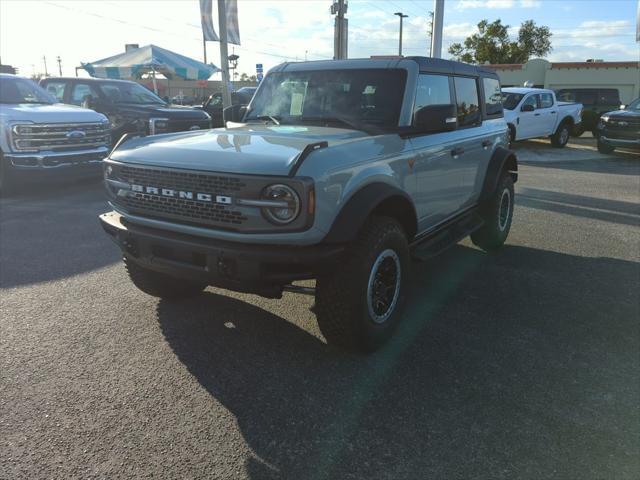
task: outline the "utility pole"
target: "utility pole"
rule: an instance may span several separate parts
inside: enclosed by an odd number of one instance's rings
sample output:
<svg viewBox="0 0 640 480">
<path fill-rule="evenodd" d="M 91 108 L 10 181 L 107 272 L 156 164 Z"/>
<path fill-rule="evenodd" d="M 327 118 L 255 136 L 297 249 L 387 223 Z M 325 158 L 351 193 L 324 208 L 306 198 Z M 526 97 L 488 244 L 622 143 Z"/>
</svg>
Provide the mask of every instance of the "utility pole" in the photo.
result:
<svg viewBox="0 0 640 480">
<path fill-rule="evenodd" d="M 402 47 L 403 27 L 403 19 L 408 17 L 408 15 L 406 15 L 401 12 L 395 12 L 394 15 L 399 16 L 400 21 L 399 28 L 399 51 L 398 55 L 402 57 Z"/>
<path fill-rule="evenodd" d="M 44 68 L 44 72 L 45 78 L 48 77 L 48 73 L 46 60 L 46 56 L 43 56 Z"/>
<path fill-rule="evenodd" d="M 220 39 L 220 49 L 222 76 L 222 90 L 223 108 L 227 108 L 232 104 L 231 100 L 230 85 L 228 59 L 227 28 L 225 0 L 218 0 L 218 11 Z"/>
<path fill-rule="evenodd" d="M 442 44 L 443 26 L 444 4 L 444 0 L 434 0 L 434 14 L 433 29 L 431 42 L 432 58 L 442 58 Z"/>
<path fill-rule="evenodd" d="M 430 10 L 429 15 L 429 19 L 430 17 L 429 24 L 428 36 L 429 38 L 429 57 L 432 57 L 432 48 L 433 30 L 434 16 L 434 12 Z"/>
<path fill-rule="evenodd" d="M 334 32 L 334 60 L 345 59 L 348 57 L 348 20 L 343 16 L 346 14 L 348 6 L 345 0 L 335 0 L 331 7 L 331 13 L 335 15 Z"/>
<path fill-rule="evenodd" d="M 62 77 L 61 60 L 60 56 L 57 56 L 57 60 L 59 72 L 59 76 Z"/>
</svg>

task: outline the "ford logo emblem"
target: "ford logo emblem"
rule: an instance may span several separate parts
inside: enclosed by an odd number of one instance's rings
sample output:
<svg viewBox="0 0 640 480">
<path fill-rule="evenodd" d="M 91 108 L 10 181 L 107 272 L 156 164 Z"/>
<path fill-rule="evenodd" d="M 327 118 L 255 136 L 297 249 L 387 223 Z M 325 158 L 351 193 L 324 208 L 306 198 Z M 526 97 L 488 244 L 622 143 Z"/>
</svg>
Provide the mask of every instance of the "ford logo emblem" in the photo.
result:
<svg viewBox="0 0 640 480">
<path fill-rule="evenodd" d="M 66 133 L 66 138 L 73 139 L 85 138 L 86 134 L 84 131 L 77 130 L 73 130 Z"/>
<path fill-rule="evenodd" d="M 194 125 L 189 128 L 190 131 L 200 130 L 200 126 L 196 125 Z"/>
</svg>

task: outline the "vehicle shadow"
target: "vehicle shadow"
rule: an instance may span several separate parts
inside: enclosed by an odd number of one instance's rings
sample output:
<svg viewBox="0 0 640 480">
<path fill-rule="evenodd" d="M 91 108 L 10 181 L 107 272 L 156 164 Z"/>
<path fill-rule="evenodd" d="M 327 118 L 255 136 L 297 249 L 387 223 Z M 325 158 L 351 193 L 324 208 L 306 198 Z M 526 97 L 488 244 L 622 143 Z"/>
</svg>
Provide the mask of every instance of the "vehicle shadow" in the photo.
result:
<svg viewBox="0 0 640 480">
<path fill-rule="evenodd" d="M 523 163 L 530 167 L 538 167 L 552 169 L 567 170 L 579 172 L 618 175 L 629 175 L 636 176 L 640 175 L 640 157 L 636 153 L 634 158 L 633 154 L 620 155 L 616 152 L 615 156 L 609 155 L 603 155 L 601 159 L 596 159 L 576 161 L 563 161 L 553 162 L 549 161 L 528 163 L 519 159 Z"/>
<path fill-rule="evenodd" d="M 156 317 L 170 347 L 198 382 L 234 415 L 253 456 L 245 466 L 250 478 L 592 478 L 631 478 L 640 467 L 638 429 L 640 421 L 636 403 L 640 390 L 637 380 L 640 306 L 636 289 L 640 271 L 638 263 L 606 258 L 587 258 L 522 247 L 507 247 L 493 256 L 466 246 L 457 246 L 437 260 L 416 265 L 410 302 L 398 333 L 383 350 L 367 357 L 335 350 L 299 325 L 295 316 L 286 319 L 240 300 L 208 292 L 198 298 L 177 302 L 159 301 Z"/>
<path fill-rule="evenodd" d="M 628 225 L 640 225 L 640 205 L 636 203 L 566 193 L 533 188 L 524 187 L 518 190 L 517 203 L 526 207 L 547 210 L 559 213 Z"/>
<path fill-rule="evenodd" d="M 108 209 L 101 181 L 92 179 L 81 182 L 61 182 L 39 185 L 26 185 L 17 193 L 0 200 L 0 288 L 7 288 L 59 279 L 97 269 L 119 260 L 118 250 L 111 243 L 98 224 L 97 216 Z"/>
</svg>

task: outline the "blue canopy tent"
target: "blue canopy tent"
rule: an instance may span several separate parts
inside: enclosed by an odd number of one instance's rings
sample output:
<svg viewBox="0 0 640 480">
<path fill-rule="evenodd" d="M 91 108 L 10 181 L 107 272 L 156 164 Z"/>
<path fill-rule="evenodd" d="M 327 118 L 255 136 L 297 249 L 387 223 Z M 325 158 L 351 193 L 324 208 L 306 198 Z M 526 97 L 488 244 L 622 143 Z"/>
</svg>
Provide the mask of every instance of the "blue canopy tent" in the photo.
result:
<svg viewBox="0 0 640 480">
<path fill-rule="evenodd" d="M 201 62 L 154 45 L 148 45 L 143 47 L 132 49 L 127 52 L 90 63 L 82 63 L 82 67 L 93 77 L 116 79 L 140 79 L 144 75 L 150 74 L 155 81 L 155 74 L 163 74 L 167 79 L 180 78 L 186 80 L 206 80 L 221 69 L 211 64 L 205 64 Z"/>
</svg>

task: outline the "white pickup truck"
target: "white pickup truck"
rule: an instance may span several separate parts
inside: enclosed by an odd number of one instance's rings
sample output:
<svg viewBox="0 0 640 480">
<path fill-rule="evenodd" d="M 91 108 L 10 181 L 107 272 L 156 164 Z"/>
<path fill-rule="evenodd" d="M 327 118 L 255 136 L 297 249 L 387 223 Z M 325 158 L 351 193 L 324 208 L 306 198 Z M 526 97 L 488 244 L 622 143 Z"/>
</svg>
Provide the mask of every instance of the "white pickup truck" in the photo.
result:
<svg viewBox="0 0 640 480">
<path fill-rule="evenodd" d="M 578 128 L 581 121 L 582 104 L 578 103 L 562 102 L 557 101 L 555 94 L 552 90 L 535 88 L 502 88 L 504 116 L 509 128 L 511 142 L 516 141 L 549 136 L 552 146 L 561 148 L 565 146 L 573 129 Z"/>
</svg>

